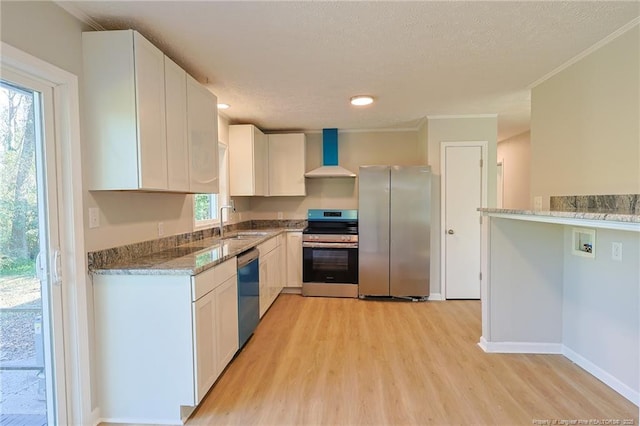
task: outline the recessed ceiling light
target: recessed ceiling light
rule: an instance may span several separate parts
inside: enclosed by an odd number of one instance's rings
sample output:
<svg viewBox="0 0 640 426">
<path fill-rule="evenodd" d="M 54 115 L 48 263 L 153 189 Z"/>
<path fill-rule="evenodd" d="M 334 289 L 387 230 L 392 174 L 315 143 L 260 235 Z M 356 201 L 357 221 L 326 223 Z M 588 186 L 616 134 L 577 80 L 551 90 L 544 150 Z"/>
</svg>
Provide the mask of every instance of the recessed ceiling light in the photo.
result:
<svg viewBox="0 0 640 426">
<path fill-rule="evenodd" d="M 359 96 L 355 96 L 351 97 L 350 101 L 352 105 L 357 106 L 363 106 L 367 105 L 372 104 L 374 100 L 372 96 L 366 95 L 357 95 Z"/>
<path fill-rule="evenodd" d="M 230 108 L 230 105 L 228 104 L 222 103 L 218 103 L 220 104 L 217 104 L 218 109 L 222 109 L 222 110 Z"/>
</svg>

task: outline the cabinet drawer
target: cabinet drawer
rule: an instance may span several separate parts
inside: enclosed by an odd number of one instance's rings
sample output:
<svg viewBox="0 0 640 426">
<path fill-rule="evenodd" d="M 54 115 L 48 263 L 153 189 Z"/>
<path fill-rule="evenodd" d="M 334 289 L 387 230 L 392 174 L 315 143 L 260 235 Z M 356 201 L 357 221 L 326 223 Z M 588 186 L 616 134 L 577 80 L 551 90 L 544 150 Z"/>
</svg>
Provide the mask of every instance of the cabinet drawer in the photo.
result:
<svg viewBox="0 0 640 426">
<path fill-rule="evenodd" d="M 235 257 L 230 259 L 215 267 L 216 272 L 215 279 L 216 283 L 214 287 L 219 286 L 233 276 L 237 274 L 237 258 Z"/>
<path fill-rule="evenodd" d="M 213 268 L 207 270 L 195 276 L 192 276 L 192 301 L 195 301 L 208 293 L 223 283 L 231 277 L 237 274 L 237 262 L 236 257 L 234 257 Z"/>
<path fill-rule="evenodd" d="M 258 249 L 260 253 L 260 256 L 263 256 L 268 253 L 274 249 L 278 246 L 278 241 L 277 236 L 276 238 L 272 238 L 265 242 L 257 246 Z"/>
</svg>

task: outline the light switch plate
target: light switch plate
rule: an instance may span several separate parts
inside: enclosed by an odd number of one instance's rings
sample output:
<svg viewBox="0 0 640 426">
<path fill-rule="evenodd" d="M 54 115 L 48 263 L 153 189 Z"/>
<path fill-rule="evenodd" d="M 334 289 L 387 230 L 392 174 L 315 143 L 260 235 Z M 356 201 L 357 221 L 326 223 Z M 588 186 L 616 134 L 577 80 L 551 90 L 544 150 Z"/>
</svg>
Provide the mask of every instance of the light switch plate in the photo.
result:
<svg viewBox="0 0 640 426">
<path fill-rule="evenodd" d="M 159 222 L 157 226 L 158 232 L 158 236 L 161 237 L 163 236 L 165 231 L 164 230 L 164 224 L 163 222 Z"/>
<path fill-rule="evenodd" d="M 100 226 L 100 220 L 99 209 L 94 207 L 95 208 L 89 208 L 89 227 L 90 229 L 97 228 Z"/>
<path fill-rule="evenodd" d="M 612 242 L 612 250 L 611 254 L 612 260 L 617 261 L 622 261 L 622 243 L 618 242 Z"/>
</svg>

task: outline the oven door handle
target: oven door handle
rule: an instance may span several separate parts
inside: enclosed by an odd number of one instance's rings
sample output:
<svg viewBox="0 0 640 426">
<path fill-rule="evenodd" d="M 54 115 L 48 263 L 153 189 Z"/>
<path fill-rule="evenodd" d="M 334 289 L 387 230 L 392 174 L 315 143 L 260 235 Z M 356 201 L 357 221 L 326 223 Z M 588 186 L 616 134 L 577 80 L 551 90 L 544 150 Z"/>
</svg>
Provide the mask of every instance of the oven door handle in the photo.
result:
<svg viewBox="0 0 640 426">
<path fill-rule="evenodd" d="M 358 249 L 358 243 L 342 243 L 338 242 L 334 243 L 310 242 L 303 242 L 302 245 L 303 248 L 320 248 L 353 249 Z"/>
</svg>

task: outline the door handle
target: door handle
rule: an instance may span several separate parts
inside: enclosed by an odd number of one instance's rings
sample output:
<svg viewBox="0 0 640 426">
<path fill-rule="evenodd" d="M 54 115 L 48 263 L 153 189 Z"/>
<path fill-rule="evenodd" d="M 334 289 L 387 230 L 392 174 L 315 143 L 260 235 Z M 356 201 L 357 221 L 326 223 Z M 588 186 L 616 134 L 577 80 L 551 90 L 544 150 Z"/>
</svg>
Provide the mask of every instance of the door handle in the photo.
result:
<svg viewBox="0 0 640 426">
<path fill-rule="evenodd" d="M 54 285 L 59 286 L 62 284 L 62 275 L 61 268 L 62 270 L 61 254 L 60 250 L 55 249 L 53 256 L 53 263 L 52 267 L 53 271 L 52 276 L 52 281 Z"/>
<path fill-rule="evenodd" d="M 446 232 L 450 235 L 453 235 L 454 234 L 454 230 L 452 229 L 450 229 Z"/>
<path fill-rule="evenodd" d="M 39 252 L 36 258 L 36 276 L 38 280 L 42 281 L 46 279 L 46 273 L 45 268 L 42 262 L 42 252 Z"/>
</svg>

